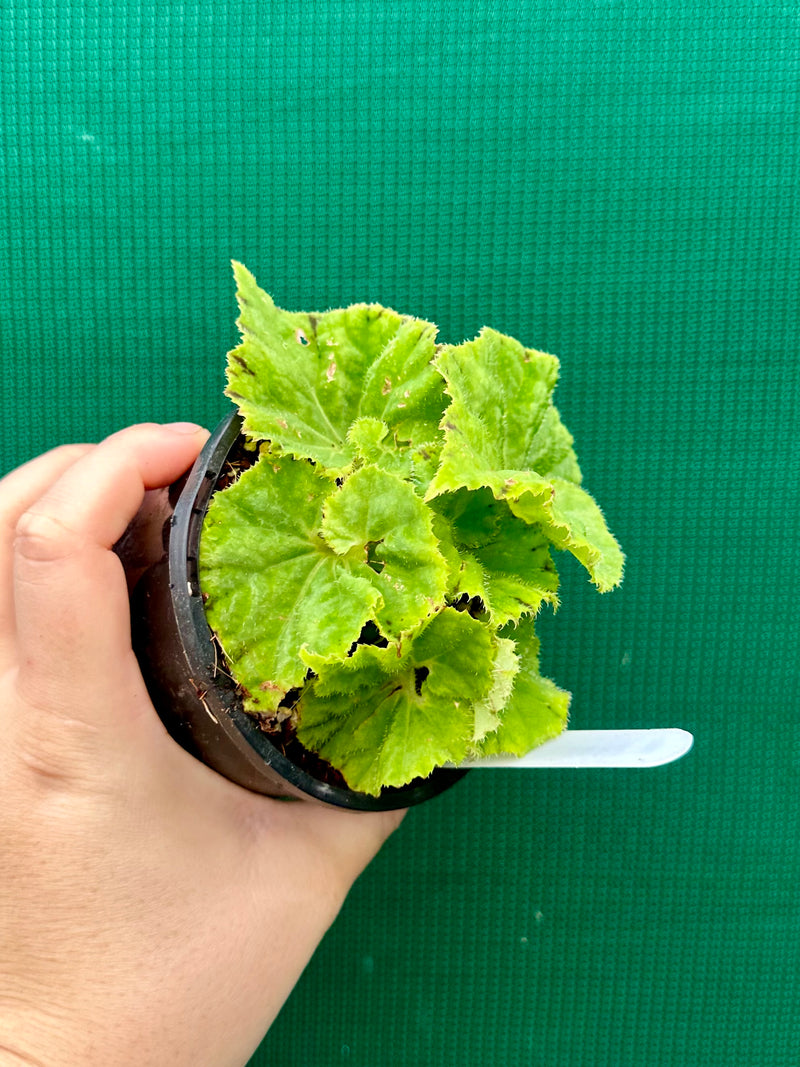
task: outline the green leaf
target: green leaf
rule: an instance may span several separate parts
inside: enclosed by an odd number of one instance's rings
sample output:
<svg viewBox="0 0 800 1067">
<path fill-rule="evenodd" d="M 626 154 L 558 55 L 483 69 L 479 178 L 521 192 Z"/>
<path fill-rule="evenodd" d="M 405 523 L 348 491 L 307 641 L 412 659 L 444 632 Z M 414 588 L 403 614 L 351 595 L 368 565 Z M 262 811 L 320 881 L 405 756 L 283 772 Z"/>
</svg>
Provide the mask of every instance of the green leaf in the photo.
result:
<svg viewBox="0 0 800 1067">
<path fill-rule="evenodd" d="M 288 312 L 277 307 L 242 264 L 234 263 L 242 343 L 229 354 L 226 394 L 237 402 L 246 435 L 271 442 L 280 452 L 314 461 L 335 474 L 348 470 L 355 453 L 347 438 L 350 426 L 364 414 L 384 422 L 398 442 L 416 446 L 439 438 L 438 423 L 443 405 L 443 382 L 430 364 L 435 348 L 436 326 L 374 304 L 359 304 L 322 313 Z"/>
<path fill-rule="evenodd" d="M 487 735 L 474 749 L 476 756 L 508 754 L 520 756 L 562 732 L 567 722 L 570 694 L 560 689 L 551 681 L 540 674 L 538 657 L 539 643 L 534 631 L 533 619 L 524 619 L 516 629 L 510 626 L 501 631 L 505 639 L 514 638 L 520 667 L 514 679 L 511 695 L 500 717 L 500 726 L 496 731 Z"/>
<path fill-rule="evenodd" d="M 551 405 L 544 417 L 536 435 L 536 441 L 532 450 L 536 458 L 536 469 L 541 472 L 547 472 L 549 477 L 558 476 L 580 485 L 582 478 L 576 455 L 573 448 L 573 437 L 564 425 L 556 408 Z"/>
<path fill-rule="evenodd" d="M 450 521 L 449 538 L 460 560 L 460 570 L 451 582 L 454 592 L 482 598 L 495 627 L 518 620 L 523 613 L 537 613 L 543 603 L 558 606 L 558 576 L 550 554 L 547 538 L 538 526 L 530 526 L 513 514 L 505 502 L 494 500 L 490 490 L 462 491 L 437 497 L 435 504 L 442 521 Z"/>
<path fill-rule="evenodd" d="M 348 431 L 348 443 L 352 445 L 356 455 L 368 463 L 374 463 L 391 453 L 390 442 L 385 442 L 390 428 L 381 420 L 372 416 L 361 416 L 354 421 Z"/>
<path fill-rule="evenodd" d="M 376 417 L 385 423 L 392 432 L 396 445 L 418 446 L 442 442 L 439 424 L 445 404 L 444 382 L 432 363 L 436 350 L 435 341 L 437 329 L 433 324 L 420 319 L 404 317 L 395 334 L 370 364 L 364 375 L 359 411 L 362 415 Z"/>
<path fill-rule="evenodd" d="M 545 536 L 537 527 L 528 526 L 510 516 L 502 523 L 494 541 L 472 550 L 486 577 L 487 606 L 495 625 L 501 626 L 510 621 L 517 621 L 523 613 L 536 614 L 544 602 L 558 607 L 558 577 Z"/>
<path fill-rule="evenodd" d="M 489 544 L 496 539 L 502 522 L 507 521 L 509 514 L 507 506 L 496 500 L 489 489 L 480 489 L 476 491 L 459 490 L 441 495 L 431 502 L 434 511 L 446 518 L 452 531 L 451 536 L 457 544 L 469 550 Z"/>
<path fill-rule="evenodd" d="M 498 682 L 494 670 L 497 653 L 496 641 L 486 627 L 462 612 L 447 608 L 435 617 L 414 640 L 405 643 L 400 653 L 393 647 L 359 646 L 350 658 L 338 664 L 319 665 L 320 677 L 304 688 L 297 706 L 299 741 L 340 769 L 350 788 L 377 796 L 383 786 L 401 786 L 445 763 L 463 761 L 475 731 L 474 701 L 481 701 Z"/>
<path fill-rule="evenodd" d="M 472 744 L 479 742 L 488 734 L 497 730 L 501 723 L 501 714 L 510 696 L 515 678 L 519 670 L 520 663 L 515 651 L 515 642 L 507 638 L 497 638 L 497 652 L 492 670 L 492 684 L 488 693 L 474 704 L 474 714 L 475 720 Z"/>
<path fill-rule="evenodd" d="M 480 599 L 492 620 L 492 608 L 489 588 L 490 582 L 489 577 L 474 556 L 462 550 L 458 555 L 459 565 L 453 584 L 452 597 L 454 599 L 464 596 L 471 600 L 475 598 Z"/>
<path fill-rule="evenodd" d="M 432 530 L 431 513 L 408 483 L 385 471 L 369 465 L 353 473 L 326 502 L 321 534 L 335 552 L 348 559 L 365 565 L 364 574 L 372 583 L 382 602 L 375 615 L 375 620 L 384 636 L 393 640 L 417 627 L 421 621 L 443 606 L 447 577 L 447 565 L 439 550 Z"/>
<path fill-rule="evenodd" d="M 386 423 L 372 416 L 360 416 L 351 426 L 347 436 L 348 443 L 354 448 L 356 459 L 355 467 L 367 463 L 411 482 L 414 476 L 414 453 L 411 448 L 398 447 Z"/>
<path fill-rule="evenodd" d="M 565 455 L 572 440 L 554 432 L 551 399 L 558 375 L 558 361 L 554 356 L 524 348 L 518 341 L 485 327 L 476 339 L 458 346 L 445 346 L 437 355 L 435 364 L 446 381 L 446 390 L 452 399 L 442 421 L 445 438 L 440 469 L 428 492 L 429 499 L 438 493 L 463 487 L 473 489 L 488 485 L 499 498 L 510 476 L 518 485 L 520 474 L 525 473 L 525 490 L 545 499 L 550 495 L 546 475 L 560 442 Z"/>
<path fill-rule="evenodd" d="M 462 568 L 462 558 L 455 546 L 450 525 L 446 519 L 437 512 L 432 511 L 432 530 L 437 540 L 439 551 L 445 560 L 447 566 L 446 589 L 446 594 L 449 598 L 454 596 L 459 585 Z"/>
<path fill-rule="evenodd" d="M 554 491 L 552 500 L 546 505 L 540 507 L 527 500 L 509 502 L 510 509 L 529 523 L 539 523 L 545 535 L 557 548 L 569 551 L 584 565 L 600 591 L 605 592 L 620 584 L 624 568 L 624 556 L 617 542 L 608 529 L 600 508 L 589 494 L 581 487 L 562 478 L 554 477 L 552 481 Z"/>
<path fill-rule="evenodd" d="M 245 707 L 251 711 L 273 712 L 287 691 L 303 683 L 307 670 L 300 653 L 304 648 L 323 658 L 344 656 L 381 603 L 369 566 L 337 556 L 320 536 L 324 501 L 331 490 L 331 482 L 319 476 L 308 462 L 262 456 L 256 465 L 244 472 L 235 484 L 213 496 L 202 530 L 198 565 L 200 586 L 207 598 L 205 608 L 210 626 L 216 631 L 235 678 L 245 689 Z"/>
<path fill-rule="evenodd" d="M 516 340 L 485 328 L 475 341 L 442 350 L 436 360 L 452 400 L 442 420 L 445 437 L 439 470 L 426 491 L 426 500 L 464 488 L 474 490 L 487 487 L 496 499 L 505 501 L 513 513 L 527 523 L 538 525 L 549 542 L 576 555 L 603 592 L 621 581 L 624 558 L 597 505 L 579 485 L 580 473 L 572 446 L 572 439 L 551 403 L 559 363 L 554 357 L 525 348 Z"/>
</svg>

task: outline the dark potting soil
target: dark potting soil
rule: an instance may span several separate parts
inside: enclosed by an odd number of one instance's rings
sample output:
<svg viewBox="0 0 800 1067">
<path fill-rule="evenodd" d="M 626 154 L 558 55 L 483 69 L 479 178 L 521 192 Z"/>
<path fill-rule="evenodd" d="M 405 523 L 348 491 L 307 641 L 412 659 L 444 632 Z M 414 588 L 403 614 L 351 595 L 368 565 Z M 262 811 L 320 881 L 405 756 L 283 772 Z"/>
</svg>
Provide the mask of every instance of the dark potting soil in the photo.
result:
<svg viewBox="0 0 800 1067">
<path fill-rule="evenodd" d="M 258 713 L 250 713 L 260 730 L 265 733 L 271 743 L 293 764 L 315 779 L 328 785 L 344 789 L 350 789 L 342 774 L 321 757 L 307 749 L 297 739 L 295 727 L 291 720 L 287 719 L 276 726 L 275 721 Z"/>
</svg>

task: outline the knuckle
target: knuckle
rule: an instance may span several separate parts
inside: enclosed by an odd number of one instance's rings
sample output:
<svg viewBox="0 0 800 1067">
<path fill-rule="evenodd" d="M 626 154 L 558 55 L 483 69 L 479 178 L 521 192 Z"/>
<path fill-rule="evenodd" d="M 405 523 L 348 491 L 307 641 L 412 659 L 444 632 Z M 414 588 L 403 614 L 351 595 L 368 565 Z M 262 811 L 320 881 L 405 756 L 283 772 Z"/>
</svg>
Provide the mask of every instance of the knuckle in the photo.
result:
<svg viewBox="0 0 800 1067">
<path fill-rule="evenodd" d="M 31 780 L 49 788 L 56 788 L 71 784 L 73 776 L 62 758 L 56 753 L 44 750 L 34 750 L 30 748 L 22 748 L 18 753 L 18 760 Z"/>
<path fill-rule="evenodd" d="M 15 738 L 11 749 L 28 781 L 48 791 L 62 791 L 85 786 L 89 781 L 105 774 L 106 764 L 98 756 L 102 749 L 102 738 L 94 724 L 80 717 L 79 711 L 60 702 L 56 696 L 49 697 L 46 690 L 29 683 L 20 675 L 17 680 L 17 690 L 25 711 L 24 717 L 25 727 Z"/>
<path fill-rule="evenodd" d="M 50 453 L 51 456 L 67 463 L 71 461 L 76 461 L 95 449 L 96 445 L 84 443 L 67 443 L 54 447 Z"/>
<path fill-rule="evenodd" d="M 16 554 L 23 559 L 38 562 L 51 562 L 63 559 L 73 554 L 79 546 L 79 538 L 76 532 L 57 517 L 45 511 L 30 509 L 21 515 L 16 524 L 15 531 L 14 546 Z"/>
<path fill-rule="evenodd" d="M 87 443 L 69 443 L 59 445 L 11 470 L 0 478 L 0 490 L 6 498 L 10 493 L 12 505 L 16 495 L 26 489 L 33 483 L 41 482 L 45 487 L 50 477 L 56 476 L 96 448 L 96 445 Z M 0 504 L 8 507 L 9 501 L 5 498 Z"/>
<path fill-rule="evenodd" d="M 106 448 L 110 446 L 130 448 L 137 440 L 151 437 L 154 432 L 159 432 L 162 428 L 159 424 L 152 422 L 143 422 L 127 426 L 112 433 L 103 440 L 100 444 Z"/>
</svg>

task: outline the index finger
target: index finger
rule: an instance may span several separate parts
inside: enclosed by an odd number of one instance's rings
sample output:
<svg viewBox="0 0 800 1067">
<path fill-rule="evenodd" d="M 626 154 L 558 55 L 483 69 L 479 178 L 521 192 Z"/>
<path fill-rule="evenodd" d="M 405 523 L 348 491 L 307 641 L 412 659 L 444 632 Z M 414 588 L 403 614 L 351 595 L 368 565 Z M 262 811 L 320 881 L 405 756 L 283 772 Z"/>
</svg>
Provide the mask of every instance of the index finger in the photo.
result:
<svg viewBox="0 0 800 1067">
<path fill-rule="evenodd" d="M 199 426 L 179 433 L 155 424 L 141 424 L 112 435 L 72 465 L 18 521 L 14 561 L 14 592 L 20 685 L 39 702 L 62 698 L 73 689 L 84 695 L 88 684 L 101 691 L 110 686 L 109 696 L 118 690 L 121 666 L 132 659 L 127 588 L 121 561 L 111 550 L 137 512 L 147 490 L 168 485 L 183 473 L 196 457 L 208 433 Z"/>
<path fill-rule="evenodd" d="M 0 672 L 7 668 L 14 659 L 15 637 L 13 582 L 13 549 L 17 522 L 23 513 L 31 507 L 70 466 L 96 446 L 89 444 L 62 445 L 38 456 L 12 471 L 0 479 Z"/>
</svg>

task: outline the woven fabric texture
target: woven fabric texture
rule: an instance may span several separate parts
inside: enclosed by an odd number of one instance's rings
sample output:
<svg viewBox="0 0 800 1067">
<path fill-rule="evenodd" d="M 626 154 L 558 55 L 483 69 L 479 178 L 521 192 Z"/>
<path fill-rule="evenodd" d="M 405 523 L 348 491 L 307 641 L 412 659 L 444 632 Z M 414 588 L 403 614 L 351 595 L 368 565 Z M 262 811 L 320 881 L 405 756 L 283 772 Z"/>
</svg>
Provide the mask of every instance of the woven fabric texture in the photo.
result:
<svg viewBox="0 0 800 1067">
<path fill-rule="evenodd" d="M 397 0 L 189 0 L 9 0 L 0 12 L 0 315 L 3 404 L 2 471 L 63 440 L 94 440 L 133 420 L 197 419 L 213 426 L 230 406 L 222 395 L 225 352 L 236 340 L 230 258 L 242 259 L 284 308 L 321 308 L 370 299 L 437 321 L 443 340 L 460 341 L 486 323 L 562 358 L 558 402 L 594 492 L 629 557 L 623 589 L 600 598 L 566 560 L 563 609 L 542 621 L 544 669 L 573 693 L 574 727 L 683 726 L 697 735 L 691 755 L 658 771 L 475 772 L 447 794 L 415 811 L 363 877 L 252 1063 L 252 1067 L 688 1067 L 794 1067 L 800 1060 L 797 873 L 800 868 L 797 615 L 799 510 L 800 34 L 796 4 L 715 0 Z"/>
</svg>

